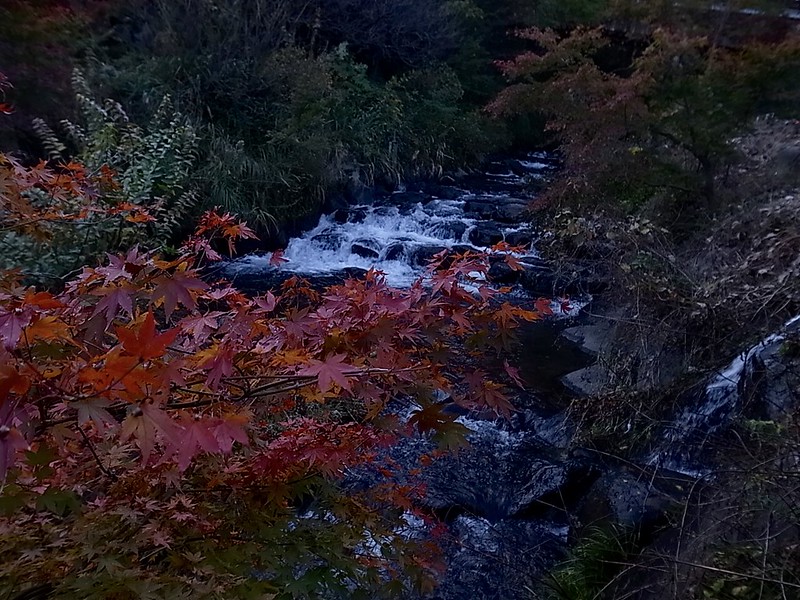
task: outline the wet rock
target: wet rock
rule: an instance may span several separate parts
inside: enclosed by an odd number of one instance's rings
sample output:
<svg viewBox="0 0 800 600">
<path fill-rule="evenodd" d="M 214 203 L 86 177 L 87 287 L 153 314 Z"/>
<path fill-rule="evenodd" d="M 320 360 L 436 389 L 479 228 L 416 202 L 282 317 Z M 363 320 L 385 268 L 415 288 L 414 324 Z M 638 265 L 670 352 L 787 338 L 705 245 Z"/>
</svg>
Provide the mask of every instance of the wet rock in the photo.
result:
<svg viewBox="0 0 800 600">
<path fill-rule="evenodd" d="M 605 521 L 633 529 L 639 532 L 651 532 L 655 529 L 666 524 L 669 511 L 675 508 L 685 490 L 676 479 L 670 482 L 662 478 L 655 478 L 643 472 L 636 473 L 621 469 L 608 472 L 600 477 L 589 489 L 575 512 L 578 519 L 583 525 L 594 525 Z M 662 485 L 668 489 L 662 489 Z"/>
<path fill-rule="evenodd" d="M 479 223 L 469 232 L 469 241 L 476 246 L 488 247 L 503 241 L 503 235 L 501 230 L 496 224 L 489 222 L 485 223 Z"/>
<path fill-rule="evenodd" d="M 538 442 L 544 445 L 563 450 L 568 448 L 577 432 L 577 428 L 564 411 L 549 415 L 536 410 L 526 409 L 515 414 L 513 420 L 516 428 L 532 432 Z"/>
<path fill-rule="evenodd" d="M 457 187 L 446 185 L 432 184 L 427 187 L 428 193 L 435 197 L 447 200 L 454 200 L 460 198 L 465 195 L 466 191 Z"/>
<path fill-rule="evenodd" d="M 533 234 L 529 231 L 515 231 L 505 233 L 505 241 L 512 246 L 521 246 L 530 247 L 533 240 Z"/>
<path fill-rule="evenodd" d="M 788 181 L 800 181 L 800 143 L 782 146 L 776 153 L 775 158 L 775 163 L 776 173 L 779 177 Z"/>
<path fill-rule="evenodd" d="M 390 204 L 401 207 L 407 207 L 422 203 L 422 204 L 426 203 L 431 199 L 430 195 L 423 192 L 415 191 L 407 191 L 405 192 L 395 192 L 387 199 Z"/>
<path fill-rule="evenodd" d="M 361 239 L 356 241 L 352 244 L 350 249 L 352 253 L 358 256 L 369 259 L 377 259 L 380 255 L 380 246 L 373 240 L 365 239 Z"/>
<path fill-rule="evenodd" d="M 487 276 L 489 282 L 502 285 L 508 285 L 517 283 L 520 278 L 521 272 L 510 267 L 504 260 L 500 259 L 501 260 L 492 260 Z"/>
<path fill-rule="evenodd" d="M 569 295 L 573 296 L 587 294 L 595 295 L 606 291 L 610 285 L 610 275 L 598 271 L 598 267 L 581 268 L 571 271 L 556 272 L 545 263 L 530 262 L 532 268 L 526 270 L 520 279 L 520 283 L 524 288 L 532 293 L 542 295 Z"/>
<path fill-rule="evenodd" d="M 433 226 L 429 232 L 431 234 L 435 237 L 445 240 L 461 240 L 468 227 L 465 222 L 452 220 L 454 221 L 443 221 Z"/>
<path fill-rule="evenodd" d="M 446 249 L 446 247 L 442 246 L 430 245 L 432 246 L 417 246 L 408 250 L 407 253 L 412 264 L 418 266 L 424 266 L 428 264 L 435 255 Z"/>
<path fill-rule="evenodd" d="M 742 397 L 746 399 L 745 414 L 751 419 L 774 421 L 778 423 L 784 422 L 800 405 L 800 332 L 798 328 L 800 321 L 796 321 L 784 335 L 758 349 L 753 355 L 750 366 L 742 383 Z"/>
<path fill-rule="evenodd" d="M 585 488 L 582 483 L 587 475 L 586 467 L 582 462 L 559 458 L 543 447 L 532 433 L 527 431 L 506 431 L 493 422 L 468 420 L 466 425 L 475 431 L 469 435 L 470 446 L 457 454 L 441 457 L 429 466 L 423 476 L 426 487 L 425 505 L 441 513 L 460 514 L 464 512 L 482 516 L 493 522 L 510 517 L 525 518 L 547 516 L 566 518 L 565 512 L 555 515 L 550 514 L 559 503 L 574 504 L 571 488 Z M 562 498 L 557 503 L 553 498 Z"/>
<path fill-rule="evenodd" d="M 348 222 L 355 223 L 359 223 L 363 222 L 367 214 L 366 210 L 361 208 L 347 208 L 345 209 L 338 209 L 331 215 L 334 221 L 339 224 L 343 224 Z"/>
<path fill-rule="evenodd" d="M 449 229 L 451 237 L 456 240 L 461 240 L 463 236 L 468 228 L 467 224 L 461 221 L 452 221 L 447 223 L 447 228 Z"/>
<path fill-rule="evenodd" d="M 574 371 L 562 377 L 561 382 L 570 392 L 577 396 L 584 397 L 589 397 L 601 394 L 612 381 L 612 374 L 607 368 L 599 364 L 594 364 L 579 370 Z"/>
<path fill-rule="evenodd" d="M 345 236 L 341 233 L 329 231 L 325 231 L 314 236 L 311 240 L 313 243 L 322 248 L 333 250 L 339 248 L 345 241 Z"/>
<path fill-rule="evenodd" d="M 448 566 L 440 585 L 426 600 L 487 600 L 514 599 L 528 597 L 524 590 L 535 588 L 539 580 L 551 567 L 564 558 L 564 552 L 567 529 L 539 521 L 505 520 L 493 523 L 472 515 L 462 515 L 453 522 L 451 531 L 455 541 L 445 545 Z"/>
<path fill-rule="evenodd" d="M 204 274 L 209 280 L 213 280 L 224 277 L 231 281 L 234 286 L 243 293 L 250 295 L 262 294 L 268 291 L 274 291 L 279 289 L 285 281 L 297 275 L 295 273 L 277 268 L 261 269 L 257 271 L 237 271 L 228 267 L 222 271 L 218 269 Z M 366 274 L 366 270 L 354 267 L 348 267 L 328 274 L 315 276 L 310 280 L 313 287 L 319 291 L 331 286 L 340 284 L 349 278 L 361 278 Z"/>
<path fill-rule="evenodd" d="M 400 242 L 391 244 L 386 248 L 384 252 L 383 259 L 389 261 L 394 261 L 401 260 L 405 257 L 406 253 L 406 248 L 404 244 Z"/>
<path fill-rule="evenodd" d="M 505 223 L 516 223 L 521 221 L 528 209 L 528 204 L 526 200 L 511 197 L 495 196 L 489 197 L 477 197 L 466 201 L 465 206 L 465 212 L 474 218 L 499 221 Z"/>
<path fill-rule="evenodd" d="M 496 212 L 496 205 L 494 199 L 472 199 L 465 202 L 464 211 L 474 218 L 487 219 L 493 219 Z"/>
<path fill-rule="evenodd" d="M 494 215 L 494 219 L 506 223 L 517 223 L 523 220 L 524 216 L 528 211 L 528 207 L 527 202 L 520 200 L 503 202 L 497 206 Z"/>
<path fill-rule="evenodd" d="M 563 338 L 575 344 L 589 354 L 598 354 L 610 348 L 613 334 L 614 334 L 614 324 L 610 321 L 602 321 L 594 324 L 582 325 L 565 329 L 561 334 Z"/>
<path fill-rule="evenodd" d="M 542 296 L 553 296 L 558 294 L 558 278 L 553 270 L 545 264 L 538 264 L 531 264 L 520 274 L 519 283 L 524 289 L 532 294 Z"/>
</svg>

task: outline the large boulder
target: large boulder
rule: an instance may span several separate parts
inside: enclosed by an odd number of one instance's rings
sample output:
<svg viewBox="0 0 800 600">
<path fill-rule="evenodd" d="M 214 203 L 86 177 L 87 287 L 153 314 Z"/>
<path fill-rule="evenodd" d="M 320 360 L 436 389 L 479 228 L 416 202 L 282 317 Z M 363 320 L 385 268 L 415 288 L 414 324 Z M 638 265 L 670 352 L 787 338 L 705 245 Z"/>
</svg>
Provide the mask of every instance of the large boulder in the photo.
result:
<svg viewBox="0 0 800 600">
<path fill-rule="evenodd" d="M 606 523 L 624 527 L 645 535 L 651 534 L 668 523 L 668 515 L 680 502 L 689 487 L 682 485 L 682 481 L 673 474 L 663 477 L 648 474 L 642 471 L 631 471 L 619 468 L 614 468 L 601 475 L 594 484 L 587 488 L 586 492 L 575 511 L 576 518 L 582 526 L 595 526 Z"/>
<path fill-rule="evenodd" d="M 499 221 L 506 223 L 517 223 L 523 220 L 528 210 L 528 201 L 509 198 L 505 201 L 497 205 L 495 212 L 494 218 Z"/>
</svg>

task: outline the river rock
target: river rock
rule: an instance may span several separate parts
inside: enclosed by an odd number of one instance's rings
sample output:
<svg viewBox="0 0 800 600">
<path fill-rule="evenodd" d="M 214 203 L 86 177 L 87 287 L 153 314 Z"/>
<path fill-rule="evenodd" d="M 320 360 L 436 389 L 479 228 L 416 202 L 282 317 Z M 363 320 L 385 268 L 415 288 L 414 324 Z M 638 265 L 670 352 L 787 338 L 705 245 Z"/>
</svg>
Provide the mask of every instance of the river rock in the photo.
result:
<svg viewBox="0 0 800 600">
<path fill-rule="evenodd" d="M 390 204 L 400 207 L 409 207 L 420 203 L 424 204 L 431 200 L 431 196 L 430 195 L 420 191 L 407 191 L 403 192 L 395 192 L 387 199 Z"/>
<path fill-rule="evenodd" d="M 557 458 L 538 442 L 535 435 L 528 431 L 505 430 L 501 424 L 490 421 L 468 420 L 464 422 L 473 431 L 468 437 L 470 445 L 455 455 L 444 456 L 434 461 L 426 470 L 423 476 L 426 487 L 425 504 L 445 517 L 465 513 L 479 515 L 493 521 L 511 517 L 524 518 L 550 516 L 555 506 L 561 503 L 573 504 L 575 494 L 569 490 L 582 488 L 589 471 L 582 462 Z M 563 518 L 566 514 L 562 513 L 555 516 Z"/>
<path fill-rule="evenodd" d="M 386 247 L 382 259 L 389 261 L 393 261 L 402 260 L 406 253 L 406 249 L 405 245 L 401 242 L 393 243 Z"/>
<path fill-rule="evenodd" d="M 497 220 L 506 223 L 516 223 L 520 222 L 528 211 L 528 204 L 525 200 L 509 199 L 509 200 L 498 205 L 495 212 L 494 217 Z"/>
<path fill-rule="evenodd" d="M 782 146 L 776 153 L 775 160 L 776 175 L 784 180 L 791 181 L 800 181 L 800 143 L 796 143 L 789 145 Z"/>
<path fill-rule="evenodd" d="M 524 590 L 535 588 L 543 575 L 565 556 L 566 528 L 539 521 L 505 520 L 494 522 L 472 515 L 461 515 L 451 525 L 452 542 L 444 544 L 448 566 L 440 585 L 426 600 L 509 600 L 528 597 Z"/>
<path fill-rule="evenodd" d="M 505 235 L 505 241 L 512 246 L 523 246 L 528 247 L 532 244 L 533 238 L 533 233 L 529 231 L 524 230 L 520 231 L 507 232 Z"/>
<path fill-rule="evenodd" d="M 584 368 L 574 371 L 562 377 L 561 381 L 565 388 L 575 395 L 581 397 L 589 397 L 599 395 L 605 391 L 612 381 L 612 373 L 604 366 L 600 364 L 594 364 Z"/>
<path fill-rule="evenodd" d="M 654 529 L 666 524 L 668 512 L 675 507 L 683 490 L 678 481 L 668 482 L 662 478 L 655 478 L 644 472 L 635 473 L 622 469 L 606 472 L 590 487 L 574 514 L 583 525 L 596 525 L 605 521 L 650 534 Z M 660 488 L 662 484 L 670 488 L 668 492 Z"/>
<path fill-rule="evenodd" d="M 497 196 L 490 196 L 488 197 L 478 197 L 467 200 L 465 204 L 465 213 L 474 218 L 499 221 L 505 223 L 519 223 L 528 209 L 528 202 L 525 200 L 511 197 Z"/>
<path fill-rule="evenodd" d="M 742 381 L 742 397 L 746 400 L 745 413 L 750 419 L 773 421 L 781 423 L 791 416 L 800 405 L 800 332 L 798 328 L 800 321 L 796 321 L 784 335 L 758 348 L 751 358 L 750 368 L 744 372 L 746 376 Z"/>
<path fill-rule="evenodd" d="M 377 259 L 380 254 L 380 246 L 374 240 L 364 239 L 359 239 L 352 244 L 350 249 L 352 253 L 363 258 L 372 259 Z"/>
<path fill-rule="evenodd" d="M 410 261 L 413 265 L 420 266 L 426 266 L 435 255 L 447 249 L 443 246 L 426 245 L 424 246 L 417 246 L 410 248 L 407 252 Z"/>
<path fill-rule="evenodd" d="M 203 274 L 204 279 L 214 281 L 221 277 L 228 279 L 237 289 L 246 294 L 251 295 L 262 294 L 266 292 L 279 290 L 283 283 L 298 274 L 277 268 L 260 269 L 256 271 L 249 271 L 245 269 L 236 270 L 236 266 L 226 265 L 224 269 L 213 269 Z M 349 267 L 322 275 L 316 275 L 310 280 L 313 287 L 319 291 L 331 286 L 340 284 L 349 278 L 363 278 L 367 270 L 355 267 Z"/>
<path fill-rule="evenodd" d="M 343 224 L 348 222 L 353 223 L 359 223 L 363 222 L 367 214 L 366 210 L 362 208 L 340 208 L 333 213 L 332 217 L 335 222 L 339 224 Z"/>
<path fill-rule="evenodd" d="M 427 191 L 434 197 L 449 200 L 453 200 L 458 199 L 465 195 L 466 191 L 454 186 L 433 184 L 427 187 Z"/>
<path fill-rule="evenodd" d="M 577 326 L 568 328 L 561 332 L 561 336 L 565 339 L 575 344 L 589 354 L 597 355 L 605 350 L 610 349 L 612 338 L 614 334 L 614 324 L 610 321 L 598 321 L 597 323 Z"/>
<path fill-rule="evenodd" d="M 334 250 L 340 247 L 345 241 L 345 236 L 338 232 L 326 230 L 312 237 L 311 240 L 315 245 L 327 250 Z"/>
<path fill-rule="evenodd" d="M 503 241 L 503 233 L 497 225 L 491 222 L 478 223 L 469 233 L 469 241 L 476 246 L 486 247 L 491 246 Z"/>
<path fill-rule="evenodd" d="M 560 450 L 565 450 L 570 447 L 577 433 L 577 428 L 565 411 L 558 412 L 554 414 L 545 414 L 538 410 L 525 409 L 517 412 L 512 418 L 515 428 L 531 431 L 540 444 Z"/>
<path fill-rule="evenodd" d="M 524 270 L 519 276 L 519 283 L 524 289 L 534 295 L 543 296 L 551 296 L 558 295 L 558 277 L 551 267 L 541 262 L 534 264 L 523 262 L 526 266 Z"/>
<path fill-rule="evenodd" d="M 461 240 L 464 234 L 468 228 L 467 224 L 462 221 L 452 220 L 454 221 L 442 221 L 441 223 L 437 224 L 434 230 L 437 236 L 439 236 L 443 239 L 456 240 Z"/>
<path fill-rule="evenodd" d="M 467 200 L 464 206 L 465 213 L 474 218 L 485 219 L 493 219 L 496 211 L 495 199 L 488 199 L 476 198 L 474 199 Z"/>
<path fill-rule="evenodd" d="M 520 278 L 521 272 L 512 268 L 504 260 L 501 259 L 497 260 L 492 260 L 487 274 L 488 282 L 501 285 L 510 285 L 518 282 Z"/>
</svg>

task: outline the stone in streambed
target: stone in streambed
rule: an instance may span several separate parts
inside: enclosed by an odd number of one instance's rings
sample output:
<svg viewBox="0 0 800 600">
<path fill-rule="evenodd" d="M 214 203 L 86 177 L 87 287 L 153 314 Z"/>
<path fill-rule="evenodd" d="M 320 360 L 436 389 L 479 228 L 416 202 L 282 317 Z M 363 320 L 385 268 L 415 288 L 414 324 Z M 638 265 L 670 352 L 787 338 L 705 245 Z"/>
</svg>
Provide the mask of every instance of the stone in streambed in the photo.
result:
<svg viewBox="0 0 800 600">
<path fill-rule="evenodd" d="M 362 239 L 363 240 L 358 240 L 352 244 L 350 249 L 351 253 L 366 259 L 377 259 L 380 255 L 380 249 L 374 241 Z"/>
<path fill-rule="evenodd" d="M 469 241 L 476 246 L 487 247 L 495 245 L 503 240 L 503 234 L 499 227 L 493 223 L 489 222 L 487 223 L 479 223 L 469 232 Z"/>
</svg>

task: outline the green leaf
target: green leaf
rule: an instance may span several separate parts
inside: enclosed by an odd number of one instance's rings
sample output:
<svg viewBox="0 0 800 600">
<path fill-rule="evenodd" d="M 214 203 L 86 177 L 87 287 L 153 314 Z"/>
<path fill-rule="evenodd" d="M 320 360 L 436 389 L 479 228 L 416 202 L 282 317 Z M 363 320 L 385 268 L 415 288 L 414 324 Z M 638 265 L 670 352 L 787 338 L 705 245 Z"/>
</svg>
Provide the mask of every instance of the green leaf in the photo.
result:
<svg viewBox="0 0 800 600">
<path fill-rule="evenodd" d="M 78 512 L 81 506 L 81 502 L 77 495 L 73 492 L 54 488 L 50 488 L 37 498 L 37 510 L 50 512 L 58 516 L 66 516 L 71 513 Z"/>
</svg>

